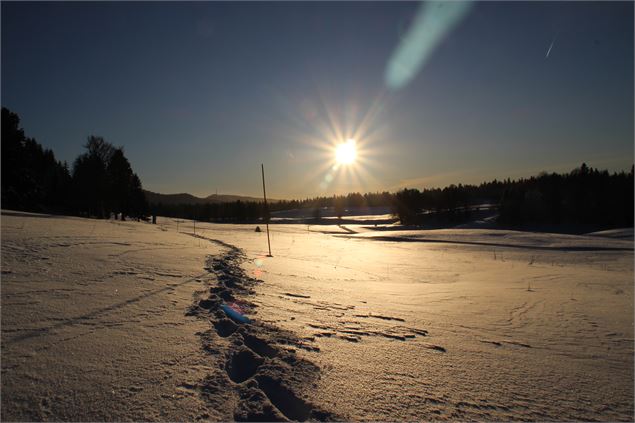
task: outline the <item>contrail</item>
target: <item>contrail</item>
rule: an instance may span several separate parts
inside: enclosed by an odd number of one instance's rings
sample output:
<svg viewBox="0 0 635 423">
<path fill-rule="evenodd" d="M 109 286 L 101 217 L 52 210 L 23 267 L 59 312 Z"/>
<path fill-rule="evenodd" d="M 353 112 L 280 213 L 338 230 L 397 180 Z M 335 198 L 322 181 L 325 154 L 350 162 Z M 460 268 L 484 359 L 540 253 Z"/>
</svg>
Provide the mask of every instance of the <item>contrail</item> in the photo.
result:
<svg viewBox="0 0 635 423">
<path fill-rule="evenodd" d="M 555 42 L 556 38 L 555 36 L 551 43 L 546 53 L 545 58 L 546 59 L 548 58 Z"/>
</svg>

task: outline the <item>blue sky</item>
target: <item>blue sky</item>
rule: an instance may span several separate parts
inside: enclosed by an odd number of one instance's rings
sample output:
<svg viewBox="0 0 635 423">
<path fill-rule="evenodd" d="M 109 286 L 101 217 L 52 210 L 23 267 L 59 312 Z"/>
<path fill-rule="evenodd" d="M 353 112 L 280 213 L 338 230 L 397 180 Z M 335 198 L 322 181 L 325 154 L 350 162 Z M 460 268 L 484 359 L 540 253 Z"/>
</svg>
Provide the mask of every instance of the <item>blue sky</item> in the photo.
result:
<svg viewBox="0 0 635 423">
<path fill-rule="evenodd" d="M 291 198 L 357 191 L 395 190 L 405 186 L 419 188 L 531 175 L 542 171 L 567 171 L 584 161 L 595 167 L 626 171 L 633 162 L 633 2 L 485 2 L 473 4 L 466 16 L 445 34 L 413 79 L 398 89 L 386 84 L 387 65 L 411 28 L 421 3 L 338 2 L 290 3 L 154 2 L 2 3 L 2 105 L 20 114 L 25 131 L 70 164 L 79 153 L 88 134 L 101 135 L 115 145 L 122 145 L 146 189 L 165 193 L 188 192 L 199 195 L 218 193 L 260 195 L 260 163 L 265 163 L 271 197 Z M 361 159 L 352 167 L 333 169 L 333 144 L 355 134 Z"/>
</svg>

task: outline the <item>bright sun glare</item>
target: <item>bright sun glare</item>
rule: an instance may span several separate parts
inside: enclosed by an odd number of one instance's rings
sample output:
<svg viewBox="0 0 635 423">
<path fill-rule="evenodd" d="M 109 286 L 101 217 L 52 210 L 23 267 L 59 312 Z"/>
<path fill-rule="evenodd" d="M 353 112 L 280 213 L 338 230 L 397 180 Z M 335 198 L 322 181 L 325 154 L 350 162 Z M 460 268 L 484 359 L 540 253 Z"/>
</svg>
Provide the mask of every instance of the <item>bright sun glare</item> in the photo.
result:
<svg viewBox="0 0 635 423">
<path fill-rule="evenodd" d="M 346 165 L 351 164 L 355 161 L 357 154 L 356 149 L 355 140 L 349 138 L 346 143 L 342 143 L 337 145 L 335 153 L 336 153 L 336 162 L 339 164 Z"/>
</svg>

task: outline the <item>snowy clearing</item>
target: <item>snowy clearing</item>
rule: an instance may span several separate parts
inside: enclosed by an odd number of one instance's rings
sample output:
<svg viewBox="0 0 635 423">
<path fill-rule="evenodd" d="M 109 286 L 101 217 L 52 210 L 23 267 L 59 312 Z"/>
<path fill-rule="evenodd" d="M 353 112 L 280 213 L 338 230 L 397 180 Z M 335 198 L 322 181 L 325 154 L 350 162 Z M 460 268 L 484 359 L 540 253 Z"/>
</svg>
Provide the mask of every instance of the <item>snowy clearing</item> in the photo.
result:
<svg viewBox="0 0 635 423">
<path fill-rule="evenodd" d="M 218 225 L 199 223 L 178 221 L 160 218 L 157 224 L 92 220 L 2 211 L 2 420 L 229 420 L 233 419 L 300 420 L 633 420 L 633 230 L 580 236 L 479 229 L 400 231 L 395 226 L 334 225 L 271 225 L 272 257 L 266 257 L 266 233 L 255 233 L 255 225 Z M 239 303 L 251 324 L 233 323 L 219 307 L 223 303 Z"/>
</svg>

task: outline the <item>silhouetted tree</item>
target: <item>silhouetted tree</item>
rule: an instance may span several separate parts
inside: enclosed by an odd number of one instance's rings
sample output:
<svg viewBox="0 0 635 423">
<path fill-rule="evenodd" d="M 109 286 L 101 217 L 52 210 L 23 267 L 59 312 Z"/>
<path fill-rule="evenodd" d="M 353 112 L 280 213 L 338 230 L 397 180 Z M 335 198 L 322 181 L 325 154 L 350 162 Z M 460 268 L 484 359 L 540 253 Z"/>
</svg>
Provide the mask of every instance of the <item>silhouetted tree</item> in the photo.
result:
<svg viewBox="0 0 635 423">
<path fill-rule="evenodd" d="M 131 181 L 129 193 L 129 210 L 130 216 L 137 218 L 143 218 L 148 215 L 149 211 L 149 207 L 143 191 L 141 181 L 137 174 L 133 173 L 131 177 Z"/>
<path fill-rule="evenodd" d="M 107 165 L 108 195 L 109 209 L 116 214 L 121 213 L 121 219 L 124 220 L 126 215 L 130 214 L 133 191 L 133 173 L 129 162 L 125 156 L 122 148 L 117 148 L 110 154 L 110 159 Z"/>
<path fill-rule="evenodd" d="M 6 208 L 13 208 L 34 211 L 62 211 L 66 209 L 70 179 L 67 167 L 55 159 L 53 152 L 44 148 L 33 139 L 26 137 L 24 131 L 20 126 L 20 120 L 18 115 L 2 107 L 2 152 L 1 156 L 2 180 L 2 206 Z"/>
<path fill-rule="evenodd" d="M 44 148 L 33 139 L 25 137 L 18 115 L 2 107 L 2 206 L 21 210 L 75 213 L 90 216 L 106 217 L 113 211 L 123 216 L 144 217 L 148 210 L 148 206 L 139 177 L 133 173 L 132 168 L 121 147 L 116 148 L 101 137 L 89 136 L 85 145 L 86 152 L 77 157 L 73 164 L 72 177 L 67 164 L 57 161 L 52 151 Z"/>
<path fill-rule="evenodd" d="M 399 218 L 402 224 L 408 225 L 417 223 L 417 214 L 421 209 L 421 198 L 419 191 L 415 189 L 409 189 L 405 188 L 395 194 L 395 198 L 393 206 L 395 213 Z"/>
<path fill-rule="evenodd" d="M 93 154 L 85 153 L 76 158 L 73 167 L 73 196 L 76 209 L 81 214 L 89 216 L 105 217 L 106 211 L 105 206 L 108 193 L 108 182 L 106 169 L 106 165 L 97 154 Z"/>
</svg>

